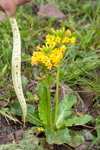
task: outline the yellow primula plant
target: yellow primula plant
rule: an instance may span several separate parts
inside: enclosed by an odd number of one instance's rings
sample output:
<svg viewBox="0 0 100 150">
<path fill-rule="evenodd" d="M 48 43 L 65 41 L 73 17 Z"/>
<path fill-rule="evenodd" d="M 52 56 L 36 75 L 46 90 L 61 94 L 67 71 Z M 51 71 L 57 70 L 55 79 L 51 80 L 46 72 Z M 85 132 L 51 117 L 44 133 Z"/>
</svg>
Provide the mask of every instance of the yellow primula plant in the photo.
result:
<svg viewBox="0 0 100 150">
<path fill-rule="evenodd" d="M 34 114 L 33 119 L 35 123 L 38 127 L 38 131 L 40 132 L 44 132 L 46 136 L 46 141 L 50 144 L 60 144 L 64 143 L 68 144 L 73 147 L 75 147 L 83 143 L 84 143 L 85 140 L 81 132 L 77 131 L 73 131 L 68 128 L 76 124 L 80 125 L 84 124 L 94 119 L 92 117 L 88 115 L 84 115 L 80 117 L 75 114 L 75 112 L 73 117 L 72 113 L 73 115 L 72 107 L 76 102 L 76 98 L 75 96 L 70 94 L 70 93 L 66 94 L 64 98 L 58 104 L 59 92 L 59 77 L 61 62 L 65 53 L 66 53 L 68 49 L 68 45 L 75 45 L 76 38 L 74 37 L 69 29 L 67 30 L 66 31 L 64 26 L 62 29 L 58 30 L 51 29 L 51 34 L 47 34 L 46 36 L 46 40 L 44 45 L 38 45 L 35 52 L 33 52 L 33 54 L 31 58 L 31 62 L 32 66 L 37 65 L 41 67 L 43 72 L 40 73 L 39 82 L 37 90 L 37 94 L 40 98 L 39 104 L 38 107 L 38 119 L 37 117 L 36 119 Z M 51 97 L 50 90 L 53 83 L 54 82 L 56 82 L 56 91 L 54 101 L 55 105 L 53 108 L 51 105 Z M 72 142 L 73 138 L 75 140 Z"/>
</svg>

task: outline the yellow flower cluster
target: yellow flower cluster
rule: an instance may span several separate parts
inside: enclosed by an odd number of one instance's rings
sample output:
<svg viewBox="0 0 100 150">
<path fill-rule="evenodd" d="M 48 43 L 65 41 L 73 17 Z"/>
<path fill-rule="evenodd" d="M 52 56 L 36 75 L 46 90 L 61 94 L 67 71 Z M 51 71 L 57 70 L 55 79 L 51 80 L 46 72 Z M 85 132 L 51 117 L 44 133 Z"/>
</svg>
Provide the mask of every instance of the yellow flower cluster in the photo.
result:
<svg viewBox="0 0 100 150">
<path fill-rule="evenodd" d="M 49 33 L 46 37 L 46 41 L 44 46 L 42 48 L 39 44 L 37 47 L 37 51 L 35 52 L 33 52 L 33 56 L 31 57 L 32 63 L 30 64 L 34 65 L 38 65 L 37 64 L 44 66 L 48 67 L 46 68 L 50 70 L 51 70 L 52 67 L 58 67 L 58 65 L 61 59 L 63 59 L 63 53 L 66 49 L 66 45 L 70 43 L 73 45 L 75 44 L 75 39 L 76 41 L 75 37 L 70 37 L 71 35 L 71 31 L 68 29 L 66 32 L 64 27 L 62 30 L 58 30 L 56 31 L 52 28 L 53 35 L 51 34 L 50 36 Z"/>
</svg>

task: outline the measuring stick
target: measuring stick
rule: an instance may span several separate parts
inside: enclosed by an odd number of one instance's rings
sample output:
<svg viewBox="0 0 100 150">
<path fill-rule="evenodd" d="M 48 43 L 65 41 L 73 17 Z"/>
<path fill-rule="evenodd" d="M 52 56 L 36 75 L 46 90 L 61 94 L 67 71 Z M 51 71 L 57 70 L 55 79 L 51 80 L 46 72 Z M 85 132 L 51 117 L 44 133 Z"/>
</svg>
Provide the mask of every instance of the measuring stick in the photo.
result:
<svg viewBox="0 0 100 150">
<path fill-rule="evenodd" d="M 11 17 L 13 18 L 10 18 L 11 28 L 12 26 L 13 38 L 13 46 L 12 61 L 12 76 L 13 84 L 16 94 L 21 106 L 23 112 L 24 120 L 24 127 L 25 125 L 25 119 L 27 112 L 27 108 L 26 103 L 23 92 L 22 88 L 21 77 L 21 43 L 20 34 L 17 23 L 15 17 Z"/>
</svg>

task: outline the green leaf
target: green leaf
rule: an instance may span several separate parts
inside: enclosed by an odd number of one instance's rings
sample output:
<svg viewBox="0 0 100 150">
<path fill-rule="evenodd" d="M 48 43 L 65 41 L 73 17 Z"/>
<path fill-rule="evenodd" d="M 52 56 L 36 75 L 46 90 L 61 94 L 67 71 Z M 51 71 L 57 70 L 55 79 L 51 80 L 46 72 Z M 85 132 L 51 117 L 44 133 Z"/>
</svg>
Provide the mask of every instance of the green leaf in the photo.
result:
<svg viewBox="0 0 100 150">
<path fill-rule="evenodd" d="M 4 93 L 4 94 L 0 96 L 0 100 L 3 100 L 1 99 L 6 100 L 11 97 L 11 96 L 10 92 L 8 92 Z"/>
<path fill-rule="evenodd" d="M 27 78 L 28 77 L 26 77 L 23 75 L 21 76 L 22 84 L 25 90 L 28 90 L 28 82 L 29 82 Z"/>
<path fill-rule="evenodd" d="M 75 102 L 76 104 L 76 97 L 75 96 L 68 93 L 66 96 L 65 94 L 65 96 L 61 101 L 58 106 L 58 110 L 57 119 L 56 125 L 58 126 L 58 129 L 66 118 L 68 116 L 72 113 L 71 108 L 72 107 Z"/>
<path fill-rule="evenodd" d="M 29 120 L 29 122 L 35 125 L 39 126 L 43 126 L 43 125 L 40 119 L 39 120 L 39 116 L 38 113 L 32 105 L 28 104 L 27 105 L 27 116 L 26 116 Z M 22 109 L 21 108 L 19 102 L 15 102 L 11 104 L 11 112 L 17 114 L 19 116 L 23 117 Z"/>
<path fill-rule="evenodd" d="M 39 72 L 38 68 L 33 68 L 32 71 L 34 78 L 37 79 L 38 75 L 38 70 Z"/>
<path fill-rule="evenodd" d="M 41 99 L 38 106 L 39 112 L 39 116 L 42 121 L 44 125 L 47 125 L 47 91 L 46 87 L 42 87 L 41 90 Z"/>
<path fill-rule="evenodd" d="M 36 89 L 36 93 L 41 97 L 41 89 L 43 88 L 43 84 L 41 82 L 37 85 Z"/>
<path fill-rule="evenodd" d="M 69 120 L 65 122 L 65 126 L 68 127 L 74 125 L 83 125 L 89 122 L 90 121 L 92 121 L 93 123 L 94 119 L 93 117 L 86 114 L 87 115 L 85 115 L 81 117 L 79 117 L 75 116 L 74 118 L 70 119 Z"/>
<path fill-rule="evenodd" d="M 28 119 L 29 117 L 29 122 L 37 126 L 43 126 L 43 125 L 40 119 L 37 111 L 36 110 L 33 114 L 29 113 L 27 115 Z"/>
<path fill-rule="evenodd" d="M 97 119 L 96 117 L 96 124 L 97 136 L 100 137 L 100 115 Z"/>
<path fill-rule="evenodd" d="M 31 102 L 34 101 L 34 95 L 32 95 L 32 93 L 27 91 L 26 93 L 27 97 L 26 100 L 27 102 Z"/>
<path fill-rule="evenodd" d="M 60 130 L 55 131 L 51 131 L 51 130 L 46 128 L 45 131 L 46 137 L 46 141 L 50 144 L 61 144 L 65 143 L 73 147 L 77 147 L 79 145 L 84 143 L 85 141 L 84 137 L 83 137 L 79 131 L 71 131 L 67 128 Z"/>
<path fill-rule="evenodd" d="M 11 116 L 10 116 L 2 110 L 0 110 L 0 112 L 3 116 L 7 117 L 12 120 L 15 121 L 15 119 Z"/>
<path fill-rule="evenodd" d="M 7 69 L 7 64 L 3 67 L 2 71 L 1 75 L 2 73 L 2 77 L 3 76 Z"/>
<path fill-rule="evenodd" d="M 11 103 L 11 108 L 10 112 L 14 114 L 17 114 L 19 116 L 23 116 L 22 110 L 18 101 L 16 102 Z"/>
<path fill-rule="evenodd" d="M 52 145 L 53 144 L 61 144 L 65 143 L 65 139 L 69 140 L 67 141 L 70 142 L 70 140 L 69 132 L 68 128 L 63 129 L 61 130 L 53 131 L 47 128 L 45 130 L 46 140 L 48 143 Z"/>
<path fill-rule="evenodd" d="M 82 144 L 84 144 L 85 140 L 84 136 L 82 135 L 80 131 L 75 131 L 69 130 L 69 134 L 71 138 L 71 141 L 68 143 L 67 144 L 73 147 L 76 147 Z"/>
</svg>

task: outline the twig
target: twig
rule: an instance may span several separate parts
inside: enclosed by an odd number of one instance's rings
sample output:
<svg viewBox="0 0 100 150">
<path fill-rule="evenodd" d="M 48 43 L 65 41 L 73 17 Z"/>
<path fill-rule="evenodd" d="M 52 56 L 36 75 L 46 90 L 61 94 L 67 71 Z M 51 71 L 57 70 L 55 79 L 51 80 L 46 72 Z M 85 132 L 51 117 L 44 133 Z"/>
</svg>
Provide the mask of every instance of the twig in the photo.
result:
<svg viewBox="0 0 100 150">
<path fill-rule="evenodd" d="M 70 150 L 74 150 L 72 148 L 65 144 L 61 144 L 64 146 L 70 149 Z"/>
</svg>

